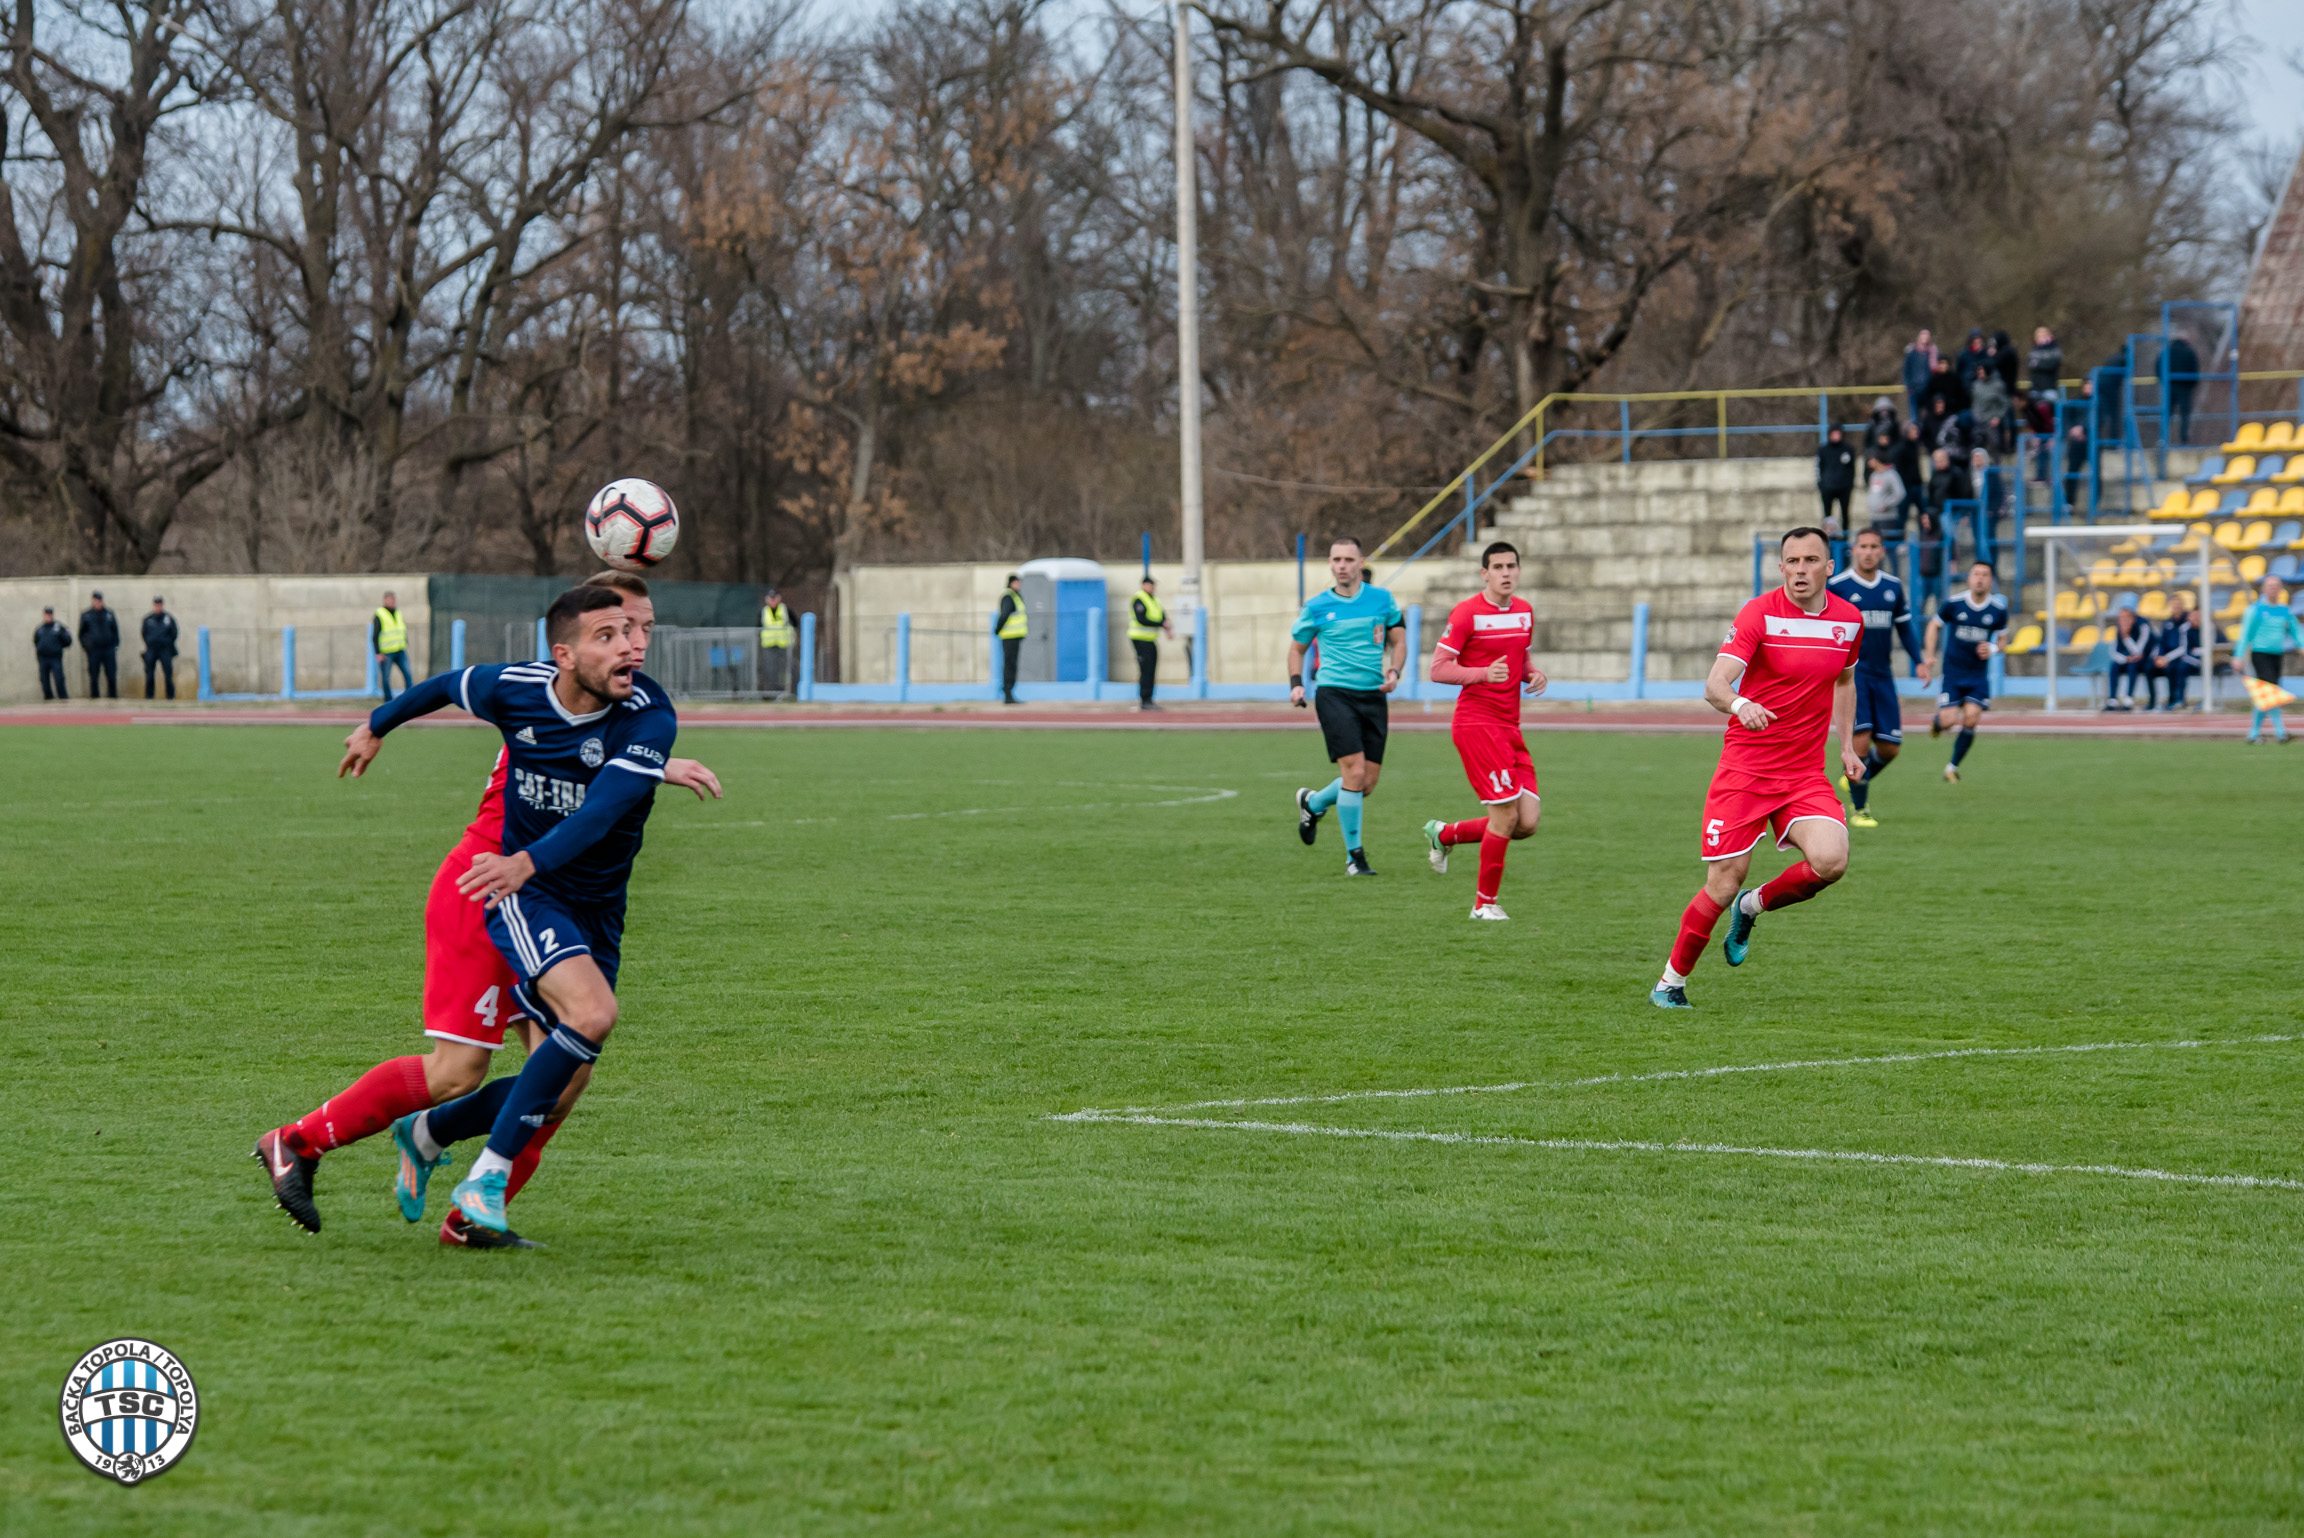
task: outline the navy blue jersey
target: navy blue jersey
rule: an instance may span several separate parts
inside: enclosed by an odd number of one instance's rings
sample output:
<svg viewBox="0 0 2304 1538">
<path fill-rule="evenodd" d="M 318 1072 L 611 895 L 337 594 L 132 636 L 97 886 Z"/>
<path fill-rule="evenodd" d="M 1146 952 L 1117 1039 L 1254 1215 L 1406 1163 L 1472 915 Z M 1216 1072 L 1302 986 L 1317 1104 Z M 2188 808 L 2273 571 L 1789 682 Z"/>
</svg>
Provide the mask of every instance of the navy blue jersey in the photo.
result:
<svg viewBox="0 0 2304 1538">
<path fill-rule="evenodd" d="M 1975 672 L 1984 670 L 1988 661 L 1978 649 L 2010 624 L 2005 595 L 1996 592 L 1977 602 L 1964 590 L 1943 602 L 1936 615 L 1946 628 L 1944 666 L 1947 671 Z"/>
<path fill-rule="evenodd" d="M 1868 582 L 1851 570 L 1834 577 L 1828 582 L 1829 591 L 1847 601 L 1861 612 L 1864 628 L 1863 644 L 1856 666 L 1860 671 L 1882 674 L 1892 673 L 1894 638 L 1900 638 L 1908 655 L 1916 661 L 1923 655 L 1902 581 L 1883 570 Z"/>
<path fill-rule="evenodd" d="M 527 852 L 537 871 L 527 888 L 559 897 L 575 907 L 620 907 L 653 800 L 676 736 L 677 719 L 662 688 L 635 671 L 631 698 L 598 711 L 572 715 L 552 690 L 557 668 L 547 661 L 472 667 L 428 679 L 372 713 L 369 728 L 378 734 L 452 703 L 499 727 L 509 756 L 503 792 L 505 854 Z"/>
</svg>

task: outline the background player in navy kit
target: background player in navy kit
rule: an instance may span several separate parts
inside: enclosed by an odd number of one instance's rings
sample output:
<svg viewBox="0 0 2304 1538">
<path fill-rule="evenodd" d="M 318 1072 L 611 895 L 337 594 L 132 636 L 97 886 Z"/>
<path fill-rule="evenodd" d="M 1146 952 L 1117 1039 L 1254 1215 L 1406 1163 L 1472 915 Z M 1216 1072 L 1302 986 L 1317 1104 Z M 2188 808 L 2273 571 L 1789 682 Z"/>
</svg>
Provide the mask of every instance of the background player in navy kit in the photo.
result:
<svg viewBox="0 0 2304 1538">
<path fill-rule="evenodd" d="M 1989 562 L 1978 560 L 1969 569 L 1967 589 L 1944 602 L 1929 622 L 1926 641 L 1928 655 L 1940 658 L 1941 691 L 1938 711 L 1930 731 L 1933 738 L 1957 723 L 1959 731 L 1943 776 L 1948 782 L 1959 781 L 1959 766 L 1972 744 L 1983 713 L 1990 708 L 1988 661 L 2000 649 L 1993 637 L 2009 625 L 2006 598 L 1993 592 L 1995 570 Z M 1943 652 L 1937 651 L 1942 636 Z"/>
<path fill-rule="evenodd" d="M 373 713 L 368 738 L 354 738 L 343 767 L 356 774 L 375 753 L 375 740 L 407 721 L 454 702 L 500 728 L 508 751 L 503 854 L 478 854 L 457 887 L 489 910 L 489 934 L 519 980 L 514 991 L 522 1007 L 551 1028 L 516 1077 L 499 1079 L 427 1114 L 431 1135 L 442 1147 L 487 1128 L 489 1143 L 453 1196 L 468 1222 L 496 1233 L 505 1231 L 504 1192 L 512 1165 L 581 1067 L 595 1059 L 617 1019 L 615 985 L 629 874 L 678 726 L 662 688 L 635 672 L 628 619 L 614 590 L 585 586 L 560 595 L 545 616 L 554 662 L 471 668 L 430 679 Z"/>
<path fill-rule="evenodd" d="M 1923 683 L 1930 677 L 1930 666 L 1918 636 L 1901 580 L 1883 570 L 1885 543 L 1876 528 L 1859 532 L 1852 546 L 1852 570 L 1832 578 L 1827 589 L 1856 607 L 1864 618 L 1864 642 L 1854 673 L 1856 693 L 1853 750 L 1865 761 L 1865 774 L 1859 778 L 1841 777 L 1839 787 L 1849 794 L 1853 810 L 1849 823 L 1857 828 L 1878 826 L 1867 810 L 1871 784 L 1901 750 L 1901 715 L 1893 677 L 1894 638 L 1901 640 Z"/>
</svg>

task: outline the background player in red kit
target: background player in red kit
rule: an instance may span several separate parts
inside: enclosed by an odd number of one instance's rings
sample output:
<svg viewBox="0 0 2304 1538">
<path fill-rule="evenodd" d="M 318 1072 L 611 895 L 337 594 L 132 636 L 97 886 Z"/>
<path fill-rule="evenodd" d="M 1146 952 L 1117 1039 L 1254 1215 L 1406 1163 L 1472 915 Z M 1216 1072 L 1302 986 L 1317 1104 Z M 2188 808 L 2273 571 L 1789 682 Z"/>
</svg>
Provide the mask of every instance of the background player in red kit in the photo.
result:
<svg viewBox="0 0 2304 1538">
<path fill-rule="evenodd" d="M 1864 777 L 1863 761 L 1853 752 L 1854 670 L 1864 642 L 1862 615 L 1851 603 L 1829 592 L 1830 544 L 1824 530 L 1804 526 L 1783 536 L 1779 566 L 1784 586 L 1744 604 L 1707 678 L 1705 700 L 1731 718 L 1705 804 L 1702 856 L 1708 867 L 1705 884 L 1684 912 L 1678 943 L 1650 999 L 1661 1008 L 1689 1008 L 1684 985 L 1723 911 L 1733 904 L 1735 913 L 1723 949 L 1729 965 L 1742 964 L 1758 913 L 1807 900 L 1843 876 L 1847 865 L 1848 835 L 1842 808 L 1825 772 L 1824 749 L 1828 731 L 1838 743 L 1841 767 L 1852 782 Z M 1806 857 L 1757 890 L 1740 890 L 1753 851 L 1770 830 Z"/>
<path fill-rule="evenodd" d="M 1427 822 L 1424 829 L 1434 870 L 1445 873 L 1449 845 L 1478 841 L 1481 856 L 1472 919 L 1502 921 L 1508 917 L 1498 903 L 1508 843 L 1534 834 L 1541 814 L 1538 782 L 1520 724 L 1520 694 L 1540 695 L 1546 686 L 1546 676 L 1528 663 L 1535 616 L 1529 602 L 1514 595 L 1521 564 L 1515 546 L 1497 541 L 1482 552 L 1483 591 L 1455 607 L 1434 652 L 1429 674 L 1433 681 L 1461 686 L 1452 717 L 1451 736 L 1476 796 L 1490 808 L 1488 816 L 1454 823 Z"/>
<path fill-rule="evenodd" d="M 322 1221 L 313 1196 L 313 1178 L 322 1154 L 372 1135 L 400 1118 L 478 1089 L 509 1028 L 518 1027 L 527 1041 L 534 1026 L 514 1003 L 514 976 L 487 934 L 485 910 L 456 888 L 478 853 L 501 854 L 506 753 L 501 747 L 475 817 L 434 875 L 425 909 L 426 966 L 423 999 L 424 1032 L 435 1041 L 430 1053 L 387 1059 L 299 1120 L 264 1134 L 254 1152 L 271 1179 L 277 1204 L 304 1230 L 317 1234 Z M 590 580 L 621 592 L 625 614 L 632 620 L 635 667 L 643 660 L 654 612 L 643 581 L 629 574 L 609 572 Z M 722 794 L 716 776 L 695 760 L 674 758 L 666 764 L 665 781 L 692 789 L 701 798 Z M 559 1121 L 555 1119 L 532 1137 L 507 1184 L 508 1197 L 526 1183 Z M 443 1242 L 493 1244 L 504 1239 L 452 1222 L 442 1233 Z M 580 1079 L 557 1109 L 562 1113 L 582 1090 Z"/>
</svg>

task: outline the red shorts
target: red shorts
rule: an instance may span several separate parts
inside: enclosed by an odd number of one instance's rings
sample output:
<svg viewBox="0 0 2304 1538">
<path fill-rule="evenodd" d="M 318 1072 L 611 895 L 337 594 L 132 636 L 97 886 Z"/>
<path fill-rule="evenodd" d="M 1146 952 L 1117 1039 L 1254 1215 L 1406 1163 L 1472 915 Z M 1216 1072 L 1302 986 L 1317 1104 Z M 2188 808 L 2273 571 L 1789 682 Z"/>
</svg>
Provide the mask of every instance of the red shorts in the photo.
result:
<svg viewBox="0 0 2304 1538">
<path fill-rule="evenodd" d="M 426 958 L 423 1009 L 425 1035 L 494 1050 L 502 1045 L 508 1024 L 524 1013 L 514 1001 L 515 977 L 489 937 L 484 909 L 458 891 L 456 884 L 476 854 L 501 852 L 496 844 L 468 833 L 438 868 L 430 888 L 425 911 Z"/>
<path fill-rule="evenodd" d="M 1786 847 L 1785 837 L 1792 823 L 1807 818 L 1825 818 L 1845 825 L 1845 815 L 1838 797 L 1822 773 L 1798 781 L 1757 781 L 1747 775 L 1715 773 L 1705 800 L 1701 858 L 1707 862 L 1749 853 L 1768 831 L 1776 832 L 1779 850 Z"/>
<path fill-rule="evenodd" d="M 1540 798 L 1536 773 L 1521 729 L 1516 725 L 1461 720 L 1452 724 L 1451 736 L 1475 795 L 1485 804 L 1508 804 L 1525 795 Z"/>
</svg>

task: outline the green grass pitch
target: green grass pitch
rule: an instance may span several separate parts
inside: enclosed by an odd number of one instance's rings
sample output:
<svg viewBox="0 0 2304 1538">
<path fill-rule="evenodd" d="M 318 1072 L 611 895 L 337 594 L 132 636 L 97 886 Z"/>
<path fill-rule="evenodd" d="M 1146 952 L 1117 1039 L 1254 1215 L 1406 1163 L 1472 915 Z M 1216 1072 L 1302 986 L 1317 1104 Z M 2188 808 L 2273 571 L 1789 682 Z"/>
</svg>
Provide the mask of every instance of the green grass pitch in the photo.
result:
<svg viewBox="0 0 2304 1538">
<path fill-rule="evenodd" d="M 1298 732 L 689 731 L 681 743 L 724 775 L 726 802 L 660 799 L 633 894 L 622 1020 L 592 1093 L 513 1212 L 542 1253 L 447 1252 L 392 1210 L 386 1139 L 330 1156 L 318 1182 L 327 1231 L 308 1240 L 272 1209 L 249 1144 L 416 1037 L 423 886 L 470 811 L 494 742 L 482 731 L 404 732 L 364 784 L 330 778 L 341 730 L 21 727 L 6 734 L 0 1205 L 0 1533 L 34 1535 L 637 1535 L 789 1533 L 2293 1533 L 2304 1520 L 2304 1191 L 2050 1173 L 1050 1121 L 1073 1109 L 1583 1078 L 1825 1057 L 2206 1038 L 2222 1046 L 1986 1057 L 1186 1114 L 1386 1131 L 1872 1152 L 2303 1179 L 2304 1048 L 2296 1008 L 2296 754 L 2215 742 L 1983 740 L 1956 788 L 1924 735 L 1881 785 L 1845 884 L 1763 924 L 1742 971 L 1706 956 L 1686 1016 L 1645 1001 L 1690 890 L 1712 738 L 1535 734 L 1545 826 L 1511 856 L 1504 925 L 1470 924 L 1471 851 L 1445 879 L 1425 869 L 1417 826 L 1475 811 L 1444 735 L 1401 735 L 1369 808 L 1374 881 L 1345 881 L 1332 820 L 1311 852 L 1295 842 L 1289 792 L 1327 777 L 1310 727 Z M 54 1415 L 63 1370 L 91 1344 L 133 1332 L 182 1355 L 207 1399 L 197 1446 L 161 1480 L 122 1490 L 71 1461 Z"/>
</svg>

